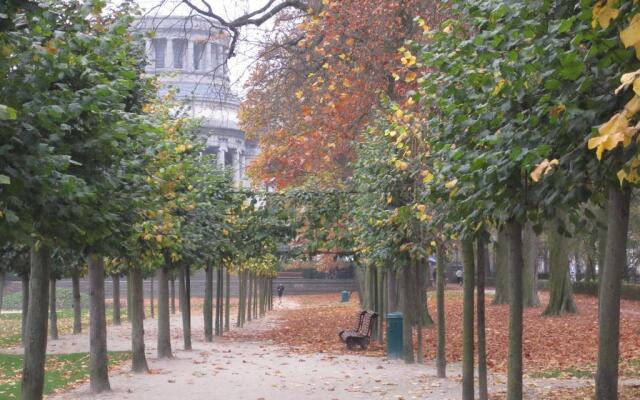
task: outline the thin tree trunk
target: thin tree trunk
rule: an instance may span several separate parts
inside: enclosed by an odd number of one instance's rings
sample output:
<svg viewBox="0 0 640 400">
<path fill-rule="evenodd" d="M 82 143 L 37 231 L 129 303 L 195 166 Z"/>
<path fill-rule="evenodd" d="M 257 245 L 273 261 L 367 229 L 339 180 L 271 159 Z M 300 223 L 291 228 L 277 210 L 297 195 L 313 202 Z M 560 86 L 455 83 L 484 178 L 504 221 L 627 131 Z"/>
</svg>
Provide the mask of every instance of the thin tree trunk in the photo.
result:
<svg viewBox="0 0 640 400">
<path fill-rule="evenodd" d="M 105 293 L 104 288 L 104 262 L 103 257 L 95 253 L 88 254 L 88 271 L 89 287 L 90 309 L 90 358 L 89 362 L 90 382 L 90 389 L 92 393 L 99 393 L 110 390 L 108 371 L 107 338 L 106 327 Z"/>
<path fill-rule="evenodd" d="M 248 272 L 248 287 L 246 315 L 247 315 L 247 320 L 250 322 L 252 319 L 252 311 L 253 291 L 253 287 L 254 283 L 253 274 L 252 272 Z"/>
<path fill-rule="evenodd" d="M 472 240 L 467 239 L 462 241 L 463 273 L 463 334 L 462 389 L 462 400 L 474 400 L 474 285 L 474 252 Z"/>
<path fill-rule="evenodd" d="M 0 313 L 2 310 L 3 304 L 4 290 L 6 277 L 6 273 L 4 270 L 0 270 Z"/>
<path fill-rule="evenodd" d="M 536 235 L 533 229 L 533 225 L 531 222 L 527 222 L 524 226 L 523 233 L 523 260 L 524 264 L 523 279 L 523 305 L 528 308 L 540 306 L 540 301 L 538 296 L 537 283 L 538 244 Z"/>
<path fill-rule="evenodd" d="M 24 358 L 22 376 L 22 385 L 21 392 L 23 400 L 41 400 L 43 393 L 47 337 L 47 321 L 49 280 L 52 262 L 50 249 L 41 244 L 39 248 L 32 247 L 30 253 L 30 271 L 28 303 L 28 312 L 26 316 L 26 328 L 24 332 Z"/>
<path fill-rule="evenodd" d="M 170 286 L 171 306 L 171 314 L 176 314 L 175 287 L 175 277 L 172 275 L 170 282 Z"/>
<path fill-rule="evenodd" d="M 437 260 L 436 269 L 437 291 L 436 295 L 437 299 L 437 311 L 438 315 L 437 320 L 438 325 L 437 338 L 437 347 L 436 356 L 437 374 L 439 378 L 446 378 L 446 354 L 445 350 L 446 342 L 445 313 L 445 265 L 446 261 L 445 256 L 445 251 L 443 245 L 439 244 L 437 247 Z"/>
<path fill-rule="evenodd" d="M 413 340 L 413 316 L 412 307 L 414 303 L 413 298 L 413 290 L 412 271 L 413 265 L 408 263 L 412 263 L 415 261 L 411 261 L 404 264 L 401 268 L 400 272 L 401 276 L 399 278 L 401 283 L 399 293 L 400 291 L 401 308 L 403 315 L 403 350 L 405 363 L 415 363 Z"/>
<path fill-rule="evenodd" d="M 397 291 L 398 287 L 397 276 L 396 270 L 391 269 L 388 274 L 388 286 L 387 284 L 388 292 L 387 298 L 388 310 L 390 312 L 395 312 L 399 310 L 398 305 L 398 298 Z"/>
<path fill-rule="evenodd" d="M 113 325 L 121 325 L 121 321 L 120 298 L 120 277 L 119 273 L 112 274 L 113 303 Z"/>
<path fill-rule="evenodd" d="M 137 267 L 132 267 L 129 272 L 129 277 L 132 281 L 131 286 L 132 313 L 131 317 L 132 341 L 132 371 L 136 373 L 145 373 L 149 371 L 145 353 L 144 330 L 144 322 L 143 315 L 144 303 L 143 282 L 142 271 Z"/>
<path fill-rule="evenodd" d="M 550 297 L 549 302 L 544 312 L 544 315 L 561 315 L 567 313 L 576 313 L 577 309 L 573 298 L 569 273 L 569 239 L 561 233 L 559 229 L 562 223 L 562 217 L 557 217 L 548 233 L 550 254 L 549 259 L 549 291 Z"/>
<path fill-rule="evenodd" d="M 487 365 L 486 340 L 485 298 L 485 291 L 486 251 L 486 242 L 483 236 L 476 241 L 477 260 L 476 264 L 477 270 L 477 330 L 478 352 L 478 376 L 479 400 L 488 400 Z"/>
<path fill-rule="evenodd" d="M 27 328 L 28 314 L 29 302 L 30 282 L 29 273 L 25 273 L 21 276 L 22 284 L 22 328 L 21 333 L 22 343 L 24 347 L 26 345 L 27 335 Z"/>
<path fill-rule="evenodd" d="M 258 291 L 259 285 L 258 286 L 259 281 L 259 277 L 254 273 L 254 278 L 253 301 L 253 305 L 254 319 L 257 318 L 258 312 L 258 295 L 259 289 Z"/>
<path fill-rule="evenodd" d="M 131 278 L 129 274 L 127 276 L 127 305 L 126 303 L 127 311 L 127 321 L 131 323 L 131 317 L 132 313 L 131 306 L 132 303 L 131 294 L 132 293 Z"/>
<path fill-rule="evenodd" d="M 225 268 L 225 286 L 226 284 L 225 290 L 224 313 L 224 331 L 229 331 L 230 327 L 230 283 L 231 281 L 230 276 L 230 272 L 228 268 Z"/>
<path fill-rule="evenodd" d="M 154 291 L 154 278 L 152 275 L 150 278 L 150 307 L 151 319 L 155 318 Z"/>
<path fill-rule="evenodd" d="M 507 391 L 507 399 L 518 400 L 522 399 L 522 376 L 523 372 L 522 353 L 523 343 L 522 339 L 523 329 L 523 297 L 517 294 L 522 293 L 523 278 L 522 280 L 524 265 L 522 253 L 522 225 L 514 219 L 510 219 L 507 224 L 507 228 L 509 239 L 509 294 L 510 292 L 509 325 L 508 364 Z"/>
<path fill-rule="evenodd" d="M 222 294 L 222 286 L 223 284 L 221 280 L 221 275 L 222 271 L 220 266 L 216 270 L 216 295 L 215 310 L 216 308 L 215 315 L 215 335 L 220 336 L 222 332 L 222 327 L 221 323 L 222 319 L 221 311 L 223 307 L 222 300 L 223 299 Z"/>
<path fill-rule="evenodd" d="M 169 270 L 166 259 L 165 261 L 165 265 L 157 270 L 158 292 L 158 323 L 157 346 L 157 350 L 158 358 L 171 358 L 172 354 L 170 336 L 169 294 L 169 288 L 168 280 Z"/>
<path fill-rule="evenodd" d="M 50 336 L 52 340 L 58 340 L 59 336 L 58 333 L 57 318 L 56 295 L 56 278 L 53 276 L 51 276 L 49 282 L 49 320 L 50 318 L 49 324 Z"/>
<path fill-rule="evenodd" d="M 190 315 L 190 281 L 189 277 L 190 273 L 189 266 L 185 263 L 181 268 L 179 285 L 180 283 L 180 300 L 183 328 L 183 334 L 184 350 L 192 350 L 191 336 Z"/>
<path fill-rule="evenodd" d="M 418 264 L 415 270 L 416 294 L 417 305 L 416 310 L 418 317 L 416 320 L 417 336 L 417 362 L 421 364 L 424 362 L 423 335 L 423 325 L 425 321 L 425 314 L 428 316 L 426 312 L 426 295 L 423 277 L 424 273 L 422 265 Z"/>
<path fill-rule="evenodd" d="M 378 292 L 377 296 L 378 300 L 378 339 L 380 344 L 384 343 L 384 332 L 385 310 L 384 305 L 385 301 L 384 296 L 385 291 L 386 271 L 382 268 L 377 268 L 377 278 L 378 286 L 377 284 Z"/>
<path fill-rule="evenodd" d="M 79 282 L 79 272 L 77 268 L 73 268 L 71 276 L 72 280 L 73 311 L 74 313 L 73 334 L 78 334 L 82 332 L 82 321 L 81 298 Z"/>
<path fill-rule="evenodd" d="M 604 262 L 604 267 L 601 273 L 601 279 L 599 299 L 599 343 L 596 382 L 596 399 L 601 400 L 617 400 L 618 384 L 620 304 L 620 298 L 621 284 L 626 264 L 629 217 L 631 190 L 627 187 L 621 189 L 617 184 L 609 188 L 607 207 L 607 243 Z"/>
<path fill-rule="evenodd" d="M 605 256 L 607 245 L 607 234 L 608 226 L 607 209 L 608 209 L 607 205 L 608 199 L 597 214 L 599 226 L 598 227 L 598 280 L 599 282 L 602 275 L 605 263 Z"/>
<path fill-rule="evenodd" d="M 205 270 L 205 293 L 203 307 L 204 330 L 205 342 L 213 342 L 213 309 L 212 311 L 213 303 L 213 268 L 209 263 Z"/>
<path fill-rule="evenodd" d="M 495 295 L 493 301 L 493 305 L 502 304 L 508 304 L 509 300 L 509 288 L 508 284 L 509 262 L 509 249 L 508 247 L 509 243 L 506 228 L 499 228 L 497 238 L 495 245 L 496 259 Z"/>
</svg>

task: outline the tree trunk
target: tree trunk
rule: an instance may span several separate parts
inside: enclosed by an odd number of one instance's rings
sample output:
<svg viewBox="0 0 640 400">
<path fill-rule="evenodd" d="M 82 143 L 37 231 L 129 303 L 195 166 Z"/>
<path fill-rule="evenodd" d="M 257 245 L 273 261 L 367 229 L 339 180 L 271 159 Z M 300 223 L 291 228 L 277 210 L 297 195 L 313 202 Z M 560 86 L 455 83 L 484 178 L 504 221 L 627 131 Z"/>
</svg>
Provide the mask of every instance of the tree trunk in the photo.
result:
<svg viewBox="0 0 640 400">
<path fill-rule="evenodd" d="M 222 283 L 221 278 L 222 270 L 220 266 L 216 270 L 216 295 L 215 310 L 216 308 L 215 315 L 215 335 L 219 337 L 222 333 L 222 316 L 221 314 L 223 306 L 222 302 L 223 298 L 222 293 L 223 281 Z"/>
<path fill-rule="evenodd" d="M 155 318 L 155 314 L 154 295 L 154 278 L 152 275 L 150 278 L 150 309 L 151 319 Z"/>
<path fill-rule="evenodd" d="M 413 315 L 412 308 L 415 303 L 413 299 L 414 292 L 413 287 L 413 281 L 412 266 L 413 260 L 404 264 L 399 272 L 401 275 L 399 278 L 401 283 L 399 292 L 400 292 L 401 309 L 403 314 L 403 350 L 405 363 L 415 363 L 413 340 Z"/>
<path fill-rule="evenodd" d="M 476 240 L 477 262 L 476 261 L 477 272 L 477 327 L 478 357 L 478 376 L 479 400 L 488 400 L 487 365 L 486 340 L 485 296 L 485 291 L 486 251 L 486 242 L 484 236 Z"/>
<path fill-rule="evenodd" d="M 398 303 L 398 297 L 397 293 L 398 286 L 397 273 L 395 269 L 390 269 L 388 275 L 388 282 L 387 286 L 388 292 L 387 296 L 388 312 L 395 312 L 399 310 Z"/>
<path fill-rule="evenodd" d="M 225 290 L 224 313 L 224 331 L 229 331 L 230 327 L 230 282 L 231 282 L 229 269 L 225 268 L 224 275 L 225 273 L 225 286 L 226 284 Z"/>
<path fill-rule="evenodd" d="M 89 286 L 90 308 L 90 358 L 89 362 L 90 382 L 90 389 L 92 393 L 99 393 L 110 390 L 108 374 L 107 336 L 106 329 L 105 294 L 104 287 L 104 261 L 102 256 L 91 252 L 88 256 L 88 272 Z"/>
<path fill-rule="evenodd" d="M 378 300 L 378 339 L 381 344 L 384 342 L 384 333 L 385 309 L 384 305 L 385 301 L 384 297 L 385 289 L 386 275 L 386 271 L 382 268 L 377 268 L 377 278 L 378 286 L 377 284 L 378 292 L 377 296 Z"/>
<path fill-rule="evenodd" d="M 507 223 L 507 229 L 509 240 L 509 292 L 511 295 L 509 299 L 510 304 L 509 311 L 509 333 L 508 358 L 507 398 L 511 400 L 518 400 L 522 399 L 522 376 L 523 372 L 522 355 L 523 341 L 522 343 L 523 327 L 523 296 L 521 296 L 523 283 L 523 273 L 524 265 L 522 253 L 522 225 L 514 219 L 510 219 Z"/>
<path fill-rule="evenodd" d="M 608 199 L 603 206 L 599 211 L 597 215 L 599 224 L 598 229 L 598 280 L 599 282 L 602 275 L 605 263 L 605 256 L 607 245 L 608 223 L 607 212 L 608 206 L 607 208 Z"/>
<path fill-rule="evenodd" d="M 22 284 L 22 327 L 21 334 L 22 342 L 23 346 L 26 346 L 27 335 L 27 328 L 28 314 L 29 302 L 30 282 L 29 273 L 25 273 L 21 276 Z"/>
<path fill-rule="evenodd" d="M 493 301 L 493 305 L 502 304 L 508 304 L 509 300 L 508 274 L 509 270 L 508 236 L 505 227 L 498 230 L 497 239 L 495 243 L 496 260 L 495 295 Z"/>
<path fill-rule="evenodd" d="M 436 279 L 437 291 L 437 311 L 438 315 L 437 320 L 438 325 L 437 330 L 437 347 L 436 356 L 437 374 L 439 378 L 446 378 L 446 353 L 445 349 L 446 341 L 445 314 L 445 263 L 446 263 L 444 246 L 438 243 L 437 250 L 437 265 L 436 263 L 437 273 Z"/>
<path fill-rule="evenodd" d="M 473 240 L 466 239 L 462 241 L 463 273 L 463 334 L 462 389 L 463 390 L 462 397 L 463 400 L 474 400 L 474 285 L 474 273 L 475 275 Z"/>
<path fill-rule="evenodd" d="M 121 325 L 121 321 L 120 298 L 120 277 L 119 273 L 112 274 L 113 303 L 113 325 Z"/>
<path fill-rule="evenodd" d="M 71 275 L 72 281 L 72 289 L 74 318 L 73 327 L 73 334 L 78 334 L 82 332 L 82 321 L 81 298 L 79 282 L 79 271 L 75 268 L 74 268 Z"/>
<path fill-rule="evenodd" d="M 127 321 L 131 323 L 131 318 L 132 312 L 131 307 L 132 301 L 131 296 L 132 290 L 131 281 L 131 277 L 128 273 L 127 278 L 127 305 L 126 303 L 127 311 Z"/>
<path fill-rule="evenodd" d="M 144 301 L 143 282 L 142 271 L 137 267 L 132 267 L 129 272 L 129 277 L 131 281 L 131 286 L 132 313 L 131 317 L 132 341 L 132 371 L 136 373 L 145 373 L 149 371 L 145 353 L 144 330 L 144 321 L 143 317 Z"/>
<path fill-rule="evenodd" d="M 205 291 L 203 307 L 204 330 L 205 342 L 213 342 L 213 309 L 212 311 L 213 303 L 213 267 L 209 264 L 207 264 L 205 272 Z"/>
<path fill-rule="evenodd" d="M 569 271 L 569 241 L 567 237 L 561 233 L 559 229 L 563 222 L 562 217 L 557 217 L 548 233 L 550 254 L 549 259 L 549 291 L 550 297 L 549 302 L 544 312 L 544 315 L 561 315 L 567 313 L 576 313 L 577 309 L 573 299 Z"/>
<path fill-rule="evenodd" d="M 171 342 L 170 337 L 169 292 L 169 288 L 168 280 L 169 270 L 166 259 L 165 261 L 165 265 L 157 270 L 158 292 L 158 323 L 157 346 L 157 350 L 158 358 L 172 358 Z"/>
<path fill-rule="evenodd" d="M 53 276 L 51 276 L 49 282 L 49 324 L 50 336 L 52 340 L 58 340 L 59 337 L 58 333 L 57 318 L 56 295 L 56 278 Z"/>
<path fill-rule="evenodd" d="M 631 191 L 628 187 L 620 188 L 617 184 L 609 188 L 607 207 L 607 236 L 604 266 L 601 272 L 601 280 L 599 298 L 599 343 L 596 382 L 596 399 L 601 400 L 612 400 L 617 399 L 618 383 L 620 306 L 621 283 L 626 265 L 630 202 Z"/>
<path fill-rule="evenodd" d="M 253 291 L 253 287 L 254 281 L 252 272 L 248 272 L 248 287 L 247 302 L 247 306 L 246 310 L 247 320 L 250 321 L 252 320 L 252 311 Z"/>
<path fill-rule="evenodd" d="M 426 308 L 425 284 L 423 277 L 424 273 L 422 265 L 419 262 L 415 270 L 416 298 L 417 304 L 416 311 L 419 318 L 416 318 L 417 340 L 418 343 L 417 348 L 417 362 L 421 364 L 424 362 L 423 333 L 423 326 L 425 322 L 425 314 L 428 315 Z"/>
<path fill-rule="evenodd" d="M 523 233 L 523 260 L 524 264 L 523 279 L 523 303 L 524 307 L 536 307 L 540 306 L 540 301 L 538 296 L 537 283 L 538 244 L 536 235 L 533 229 L 533 225 L 531 222 L 527 222 L 524 226 Z"/>
<path fill-rule="evenodd" d="M 180 302 L 182 317 L 184 350 L 192 350 L 191 336 L 190 315 L 190 270 L 188 265 L 184 263 L 181 267 L 179 283 L 180 287 Z"/>
<path fill-rule="evenodd" d="M 21 391 L 23 400 L 41 400 L 43 395 L 47 334 L 48 291 L 52 259 L 50 249 L 41 244 L 39 248 L 32 246 L 30 254 L 30 272 L 28 302 L 28 312 L 26 316 L 26 328 L 24 332 L 24 357 L 22 377 L 22 387 Z"/>
<path fill-rule="evenodd" d="M 171 314 L 176 314 L 175 289 L 175 278 L 176 277 L 172 276 L 170 282 L 170 286 L 171 306 Z"/>
</svg>

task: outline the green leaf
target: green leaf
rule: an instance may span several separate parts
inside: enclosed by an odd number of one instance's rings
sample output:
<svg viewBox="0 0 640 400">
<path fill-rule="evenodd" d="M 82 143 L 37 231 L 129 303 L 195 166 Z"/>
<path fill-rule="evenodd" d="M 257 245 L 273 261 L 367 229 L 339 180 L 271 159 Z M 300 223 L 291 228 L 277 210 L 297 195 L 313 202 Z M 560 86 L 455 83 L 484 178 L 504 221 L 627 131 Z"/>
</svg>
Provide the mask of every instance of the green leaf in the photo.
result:
<svg viewBox="0 0 640 400">
<path fill-rule="evenodd" d="M 17 118 L 17 114 L 16 110 L 12 108 L 2 104 L 0 104 L 0 120 L 14 120 Z"/>
<path fill-rule="evenodd" d="M 8 185 L 12 182 L 11 181 L 10 177 L 6 176 L 7 175 L 0 174 L 0 185 Z"/>
</svg>

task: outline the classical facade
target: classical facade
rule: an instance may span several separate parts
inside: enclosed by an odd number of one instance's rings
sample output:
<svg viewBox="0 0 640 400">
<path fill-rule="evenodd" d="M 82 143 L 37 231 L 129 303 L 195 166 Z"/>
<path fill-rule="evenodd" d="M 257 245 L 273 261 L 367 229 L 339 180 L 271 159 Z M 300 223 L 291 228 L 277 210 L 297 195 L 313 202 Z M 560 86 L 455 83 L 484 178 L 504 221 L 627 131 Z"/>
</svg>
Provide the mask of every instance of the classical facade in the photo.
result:
<svg viewBox="0 0 640 400">
<path fill-rule="evenodd" d="M 237 116 L 240 100 L 230 87 L 229 71 L 225 62 L 229 44 L 229 37 L 211 21 L 196 17 L 146 15 L 137 21 L 136 29 L 153 33 L 146 41 L 146 49 L 149 62 L 146 69 L 147 73 L 157 75 L 163 86 L 163 92 L 174 87 L 177 91 L 177 96 L 184 104 L 186 113 L 193 117 L 202 119 L 201 136 L 206 145 L 206 154 L 216 154 L 218 164 L 231 169 L 235 182 L 240 186 L 246 187 L 250 184 L 245 173 L 246 167 L 258 153 L 257 144 L 245 139 L 244 132 L 238 128 Z"/>
</svg>

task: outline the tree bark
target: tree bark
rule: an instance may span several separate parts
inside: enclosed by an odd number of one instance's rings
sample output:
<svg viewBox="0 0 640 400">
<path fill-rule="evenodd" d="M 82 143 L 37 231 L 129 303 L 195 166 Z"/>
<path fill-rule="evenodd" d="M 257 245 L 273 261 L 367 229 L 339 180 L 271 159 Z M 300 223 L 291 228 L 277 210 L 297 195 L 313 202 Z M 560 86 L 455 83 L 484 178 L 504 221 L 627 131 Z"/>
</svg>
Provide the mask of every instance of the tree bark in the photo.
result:
<svg viewBox="0 0 640 400">
<path fill-rule="evenodd" d="M 150 278 L 150 307 L 151 319 L 155 318 L 155 314 L 154 295 L 154 279 L 153 274 Z"/>
<path fill-rule="evenodd" d="M 605 263 L 605 255 L 607 246 L 608 224 L 607 212 L 608 206 L 607 208 L 608 199 L 603 206 L 599 211 L 597 215 L 599 224 L 598 229 L 598 275 L 597 280 L 599 281 L 602 275 Z"/>
<path fill-rule="evenodd" d="M 479 400 L 488 400 L 487 365 L 486 340 L 485 296 L 485 291 L 486 251 L 486 242 L 483 234 L 483 237 L 478 238 L 476 242 L 477 260 L 476 264 L 477 270 L 477 305 L 477 331 L 478 353 L 478 376 Z"/>
<path fill-rule="evenodd" d="M 436 279 L 437 291 L 436 295 L 437 299 L 437 321 L 438 325 L 437 330 L 437 349 L 436 356 L 437 376 L 440 378 L 446 378 L 446 353 L 445 349 L 446 343 L 445 312 L 445 263 L 446 263 L 444 246 L 438 243 L 437 250 Z"/>
<path fill-rule="evenodd" d="M 131 307 L 132 301 L 131 296 L 132 290 L 131 281 L 131 277 L 129 273 L 127 276 L 127 305 L 126 303 L 127 311 L 127 321 L 131 323 L 131 318 L 132 312 Z"/>
<path fill-rule="evenodd" d="M 416 310 L 418 317 L 416 320 L 417 338 L 418 345 L 417 348 L 417 362 L 422 364 L 424 361 L 423 334 L 423 326 L 425 322 L 425 315 L 428 316 L 426 308 L 426 298 L 423 265 L 419 262 L 415 270 L 416 297 L 417 305 Z"/>
<path fill-rule="evenodd" d="M 461 242 L 462 247 L 463 267 L 463 340 L 462 383 L 462 400 L 474 400 L 474 285 L 474 273 L 475 275 L 473 240 L 466 239 Z"/>
<path fill-rule="evenodd" d="M 132 313 L 131 317 L 132 341 L 132 371 L 136 373 L 147 373 L 149 370 L 145 352 L 143 311 L 144 307 L 143 279 L 140 267 L 132 267 L 129 272 L 129 276 L 131 280 L 131 287 Z"/>
<path fill-rule="evenodd" d="M 381 268 L 377 268 L 377 280 L 378 284 L 377 287 L 378 291 L 377 295 L 378 301 L 378 339 L 381 344 L 384 342 L 384 333 L 385 309 L 384 305 L 385 301 L 384 296 L 385 291 L 386 271 Z"/>
<path fill-rule="evenodd" d="M 599 298 L 599 339 L 598 358 L 596 378 L 596 399 L 601 400 L 612 400 L 617 399 L 618 383 L 620 306 L 621 283 L 626 265 L 630 202 L 631 191 L 628 187 L 620 188 L 617 184 L 609 188 L 607 207 L 607 232 L 606 249 L 603 269 L 600 276 L 601 280 Z"/>
<path fill-rule="evenodd" d="M 183 264 L 179 273 L 179 283 L 180 305 L 183 329 L 183 341 L 185 350 L 192 350 L 191 340 L 190 317 L 190 306 L 189 291 L 187 279 L 189 272 L 189 265 Z"/>
<path fill-rule="evenodd" d="M 222 290 L 223 286 L 223 282 L 221 280 L 222 270 L 219 266 L 216 270 L 216 286 L 215 317 L 215 335 L 219 337 L 222 333 L 222 317 L 221 313 L 224 305 L 222 304 L 223 298 Z"/>
<path fill-rule="evenodd" d="M 254 283 L 253 274 L 252 272 L 248 272 L 248 287 L 247 302 L 247 306 L 246 310 L 247 320 L 250 322 L 252 319 L 252 311 L 253 291 L 253 287 Z"/>
<path fill-rule="evenodd" d="M 73 334 L 78 334 L 82 332 L 82 313 L 81 296 L 79 282 L 79 272 L 77 268 L 73 268 L 71 275 L 72 283 L 73 309 L 74 313 Z"/>
<path fill-rule="evenodd" d="M 25 273 L 21 276 L 22 290 L 22 324 L 21 337 L 23 346 L 27 345 L 26 344 L 27 336 L 27 328 L 28 314 L 29 302 L 30 282 L 29 273 Z"/>
<path fill-rule="evenodd" d="M 49 324 L 50 336 L 52 340 L 58 340 L 59 336 L 58 332 L 57 319 L 56 294 L 56 278 L 53 276 L 51 276 L 49 282 Z"/>
<path fill-rule="evenodd" d="M 493 301 L 493 305 L 504 304 L 508 304 L 509 300 L 508 274 L 509 270 L 508 236 L 506 232 L 506 228 L 502 228 L 498 230 L 497 239 L 495 243 L 496 260 L 495 295 Z"/>
<path fill-rule="evenodd" d="M 523 279 L 523 301 L 524 307 L 530 308 L 540 306 L 540 302 L 538 294 L 537 283 L 538 244 L 536 235 L 533 229 L 533 225 L 531 222 L 527 222 L 524 226 L 523 233 L 523 260 L 524 264 Z"/>
<path fill-rule="evenodd" d="M 224 313 L 224 331 L 229 331 L 230 327 L 230 281 L 231 281 L 230 277 L 230 273 L 229 269 L 225 268 L 224 272 L 225 276 L 225 286 L 226 284 L 225 290 Z"/>
<path fill-rule="evenodd" d="M 549 291 L 550 297 L 549 302 L 544 312 L 544 315 L 561 315 L 567 313 L 576 313 L 577 309 L 573 298 L 569 273 L 569 265 L 568 261 L 569 253 L 569 239 L 561 233 L 559 229 L 563 222 L 561 217 L 557 217 L 548 233 L 550 254 L 549 259 Z"/>
<path fill-rule="evenodd" d="M 205 270 L 205 291 L 203 307 L 204 330 L 205 342 L 213 342 L 213 273 L 213 268 L 209 263 Z"/>
<path fill-rule="evenodd" d="M 399 277 L 401 283 L 400 292 L 401 308 L 403 315 L 403 350 L 405 363 L 415 363 L 413 340 L 413 314 L 412 309 L 414 304 L 413 297 L 414 293 L 412 280 L 413 276 L 412 272 L 413 264 L 409 264 L 414 261 L 408 261 L 402 266 L 400 271 L 401 277 Z"/>
<path fill-rule="evenodd" d="M 157 270 L 158 292 L 158 323 L 157 350 L 158 358 L 172 358 L 171 342 L 170 337 L 169 293 L 168 282 L 169 268 L 165 259 L 165 265 Z"/>
<path fill-rule="evenodd" d="M 399 310 L 398 303 L 398 298 L 397 291 L 398 287 L 397 278 L 397 273 L 395 270 L 391 269 L 388 274 L 388 285 L 387 283 L 388 293 L 387 297 L 388 311 L 391 312 L 395 312 Z"/>
<path fill-rule="evenodd" d="M 523 298 L 522 294 L 523 284 L 523 274 L 524 264 L 522 252 L 522 224 L 513 218 L 507 222 L 507 229 L 509 240 L 509 291 L 510 295 L 509 320 L 508 368 L 507 387 L 507 398 L 511 400 L 518 400 L 522 399 L 522 376 L 523 372 L 522 355 L 523 341 L 522 343 L 523 327 Z"/>
<path fill-rule="evenodd" d="M 175 278 L 173 275 L 170 280 L 170 286 L 171 306 L 171 314 L 176 314 L 175 289 Z"/>
<path fill-rule="evenodd" d="M 102 256 L 91 252 L 88 256 L 88 268 L 90 307 L 90 358 L 89 362 L 90 382 L 90 389 L 92 393 L 99 393 L 110 390 L 108 371 L 107 338 L 106 327 L 105 297 L 104 282 L 104 261 Z"/>
<path fill-rule="evenodd" d="M 30 272 L 28 302 L 28 312 L 26 316 L 26 328 L 24 332 L 24 356 L 21 393 L 23 400 L 41 400 L 43 394 L 47 336 L 47 322 L 49 281 L 52 261 L 50 249 L 41 244 L 39 247 L 33 246 L 30 252 Z"/>
<path fill-rule="evenodd" d="M 0 313 L 2 310 L 3 304 L 4 290 L 6 277 L 6 273 L 4 270 L 0 270 Z"/>
<path fill-rule="evenodd" d="M 120 297 L 120 277 L 119 273 L 112 274 L 113 303 L 113 325 L 121 325 L 121 320 Z"/>
</svg>

